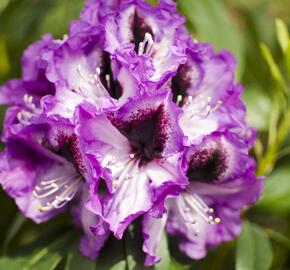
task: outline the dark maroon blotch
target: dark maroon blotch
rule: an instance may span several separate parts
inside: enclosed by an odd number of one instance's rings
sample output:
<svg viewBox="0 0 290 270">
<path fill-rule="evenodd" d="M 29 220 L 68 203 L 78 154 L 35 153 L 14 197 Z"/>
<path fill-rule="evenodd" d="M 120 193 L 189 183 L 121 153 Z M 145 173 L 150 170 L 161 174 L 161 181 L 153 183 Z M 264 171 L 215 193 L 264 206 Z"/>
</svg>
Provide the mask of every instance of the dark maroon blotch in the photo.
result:
<svg viewBox="0 0 290 270">
<path fill-rule="evenodd" d="M 170 125 L 168 116 L 164 109 L 163 105 L 158 106 L 160 107 L 155 108 L 141 109 L 131 115 L 131 121 L 124 122 L 116 121 L 113 123 L 120 131 L 129 141 L 132 147 L 132 151 L 140 160 L 140 166 L 147 164 L 150 161 L 156 158 L 160 158 L 168 140 L 169 136 Z"/>
<path fill-rule="evenodd" d="M 135 50 L 138 54 L 139 44 L 144 40 L 146 32 L 147 33 L 151 34 L 151 35 L 154 40 L 154 34 L 152 28 L 146 23 L 145 19 L 141 17 L 138 13 L 136 9 L 135 10 L 133 16 L 132 14 L 131 22 L 132 34 L 132 38 L 131 42 L 135 44 Z"/>
<path fill-rule="evenodd" d="M 187 176 L 190 181 L 210 182 L 218 179 L 227 169 L 226 154 L 222 149 L 218 148 L 212 149 L 205 149 L 198 151 L 192 155 L 189 163 L 189 167 L 187 172 Z"/>
<path fill-rule="evenodd" d="M 182 97 L 182 101 L 178 104 L 182 107 L 183 103 L 184 98 L 188 96 L 187 90 L 191 87 L 192 81 L 191 83 L 190 71 L 190 67 L 186 64 L 182 64 L 184 65 L 180 65 L 175 76 L 172 78 L 171 83 L 171 88 L 173 96 L 173 101 L 176 102 L 179 95 L 183 96 Z"/>
<path fill-rule="evenodd" d="M 84 175 L 86 171 L 85 167 L 83 163 L 82 157 L 79 149 L 77 136 L 74 134 L 70 134 L 70 135 L 60 132 L 57 136 L 58 147 L 55 151 L 57 154 L 63 157 L 73 164 L 76 170 L 82 175 Z"/>
<path fill-rule="evenodd" d="M 122 87 L 118 81 L 119 80 L 115 80 L 114 77 L 111 66 L 111 60 L 110 55 L 108 52 L 104 52 L 103 54 L 102 61 L 102 65 L 100 77 L 102 83 L 108 92 L 111 97 L 115 99 L 119 99 L 122 96 L 123 92 Z M 109 75 L 109 83 L 107 82 L 106 75 Z"/>
</svg>

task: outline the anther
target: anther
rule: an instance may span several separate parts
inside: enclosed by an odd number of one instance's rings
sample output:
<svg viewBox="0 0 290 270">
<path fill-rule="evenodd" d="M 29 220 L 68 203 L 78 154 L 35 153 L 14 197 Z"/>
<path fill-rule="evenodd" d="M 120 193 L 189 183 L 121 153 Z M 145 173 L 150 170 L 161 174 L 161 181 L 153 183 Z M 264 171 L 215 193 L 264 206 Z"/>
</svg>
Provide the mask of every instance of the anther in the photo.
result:
<svg viewBox="0 0 290 270">
<path fill-rule="evenodd" d="M 105 75 L 105 79 L 107 83 L 108 88 L 110 88 L 110 76 L 111 75 L 107 74 Z"/>
<path fill-rule="evenodd" d="M 114 187 L 118 187 L 119 185 L 119 181 L 116 179 L 113 180 L 113 185 Z"/>
<path fill-rule="evenodd" d="M 218 108 L 222 105 L 222 101 L 218 100 L 214 108 L 210 110 L 212 111 L 209 112 L 213 112 L 217 110 L 218 109 L 220 109 Z"/>
<path fill-rule="evenodd" d="M 179 105 L 183 98 L 182 95 L 178 95 L 177 98 L 177 104 Z"/>
<path fill-rule="evenodd" d="M 212 214 L 213 212 L 214 214 L 214 210 L 215 209 L 212 208 L 208 209 L 208 213 Z"/>
<path fill-rule="evenodd" d="M 138 50 L 138 55 L 146 54 L 150 54 L 152 50 L 154 43 L 153 38 L 151 34 L 147 32 L 144 37 L 144 38 L 143 42 L 140 42 Z"/>
<path fill-rule="evenodd" d="M 96 69 L 96 74 L 99 75 L 101 74 L 101 70 L 98 66 Z"/>
<path fill-rule="evenodd" d="M 222 220 L 218 217 L 217 216 L 214 220 L 215 225 L 216 224 L 219 224 L 221 221 Z"/>
</svg>

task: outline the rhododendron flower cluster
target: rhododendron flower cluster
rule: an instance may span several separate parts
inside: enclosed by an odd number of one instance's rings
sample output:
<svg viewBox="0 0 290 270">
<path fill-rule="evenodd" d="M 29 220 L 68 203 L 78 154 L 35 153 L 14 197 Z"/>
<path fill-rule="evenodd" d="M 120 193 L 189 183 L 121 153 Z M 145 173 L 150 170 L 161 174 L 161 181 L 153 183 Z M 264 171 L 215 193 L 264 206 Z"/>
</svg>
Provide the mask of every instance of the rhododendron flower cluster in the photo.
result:
<svg viewBox="0 0 290 270">
<path fill-rule="evenodd" d="M 176 237 L 180 250 L 193 259 L 205 257 L 207 248 L 232 239 L 239 234 L 241 227 L 240 211 L 257 200 L 262 190 L 262 179 L 255 177 L 255 161 L 247 154 L 255 140 L 255 131 L 245 123 L 245 108 L 241 98 L 243 87 L 235 81 L 235 58 L 226 50 L 216 54 L 211 45 L 194 41 L 186 31 L 184 18 L 177 13 L 175 3 L 170 0 L 160 0 L 158 6 L 154 7 L 141 0 L 88 0 L 78 20 L 71 22 L 69 34 L 61 40 L 55 40 L 48 34 L 25 50 L 22 61 L 22 78 L 8 81 L 0 90 L 0 103 L 8 105 L 3 131 L 2 140 L 6 146 L 0 157 L 0 181 L 4 190 L 13 198 L 24 215 L 38 223 L 44 222 L 65 211 L 71 211 L 74 222 L 84 232 L 79 246 L 84 255 L 95 259 L 111 232 L 116 238 L 121 239 L 127 227 L 139 217 L 143 220 L 143 250 L 147 255 L 144 265 L 151 265 L 159 261 L 156 251 L 163 233 Z"/>
</svg>

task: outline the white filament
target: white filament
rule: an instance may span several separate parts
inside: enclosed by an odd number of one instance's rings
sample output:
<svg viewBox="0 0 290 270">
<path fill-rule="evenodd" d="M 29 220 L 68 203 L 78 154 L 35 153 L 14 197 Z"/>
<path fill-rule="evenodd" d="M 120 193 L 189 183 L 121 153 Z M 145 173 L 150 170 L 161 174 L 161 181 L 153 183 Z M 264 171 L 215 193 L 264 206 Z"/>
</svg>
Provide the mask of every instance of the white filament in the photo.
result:
<svg viewBox="0 0 290 270">
<path fill-rule="evenodd" d="M 38 205 L 38 209 L 43 212 L 48 211 L 54 209 L 58 209 L 64 206 L 67 202 L 71 201 L 79 190 L 82 183 L 82 176 L 75 174 L 67 175 L 63 176 L 53 179 L 49 180 L 41 181 L 39 185 L 35 187 L 33 192 L 33 196 L 41 201 L 45 201 Z"/>
<path fill-rule="evenodd" d="M 154 43 L 153 38 L 151 34 L 147 32 L 144 37 L 144 38 L 143 42 L 140 42 L 138 50 L 138 55 L 140 55 L 144 54 L 151 55 L 149 54 L 153 51 L 152 50 Z"/>
</svg>

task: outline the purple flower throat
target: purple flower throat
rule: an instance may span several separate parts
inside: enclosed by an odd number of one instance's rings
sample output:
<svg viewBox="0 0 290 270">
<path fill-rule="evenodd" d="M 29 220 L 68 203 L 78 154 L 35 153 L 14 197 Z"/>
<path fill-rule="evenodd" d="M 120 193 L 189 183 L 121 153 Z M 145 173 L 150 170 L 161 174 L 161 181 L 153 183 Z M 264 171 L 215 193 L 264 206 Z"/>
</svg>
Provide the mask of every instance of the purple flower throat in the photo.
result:
<svg viewBox="0 0 290 270">
<path fill-rule="evenodd" d="M 43 212 L 64 207 L 65 205 L 73 199 L 80 189 L 81 186 L 84 182 L 84 175 L 86 170 L 82 162 L 81 154 L 80 153 L 77 142 L 77 136 L 74 134 L 69 136 L 61 132 L 57 136 L 58 148 L 53 150 L 54 153 L 68 161 L 71 166 L 69 170 L 65 170 L 55 177 L 56 178 L 41 181 L 39 185 L 36 186 L 33 192 L 34 197 L 40 200 L 39 210 Z"/>
</svg>

